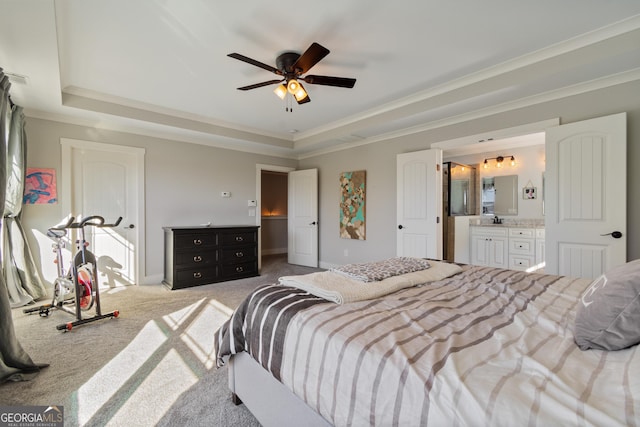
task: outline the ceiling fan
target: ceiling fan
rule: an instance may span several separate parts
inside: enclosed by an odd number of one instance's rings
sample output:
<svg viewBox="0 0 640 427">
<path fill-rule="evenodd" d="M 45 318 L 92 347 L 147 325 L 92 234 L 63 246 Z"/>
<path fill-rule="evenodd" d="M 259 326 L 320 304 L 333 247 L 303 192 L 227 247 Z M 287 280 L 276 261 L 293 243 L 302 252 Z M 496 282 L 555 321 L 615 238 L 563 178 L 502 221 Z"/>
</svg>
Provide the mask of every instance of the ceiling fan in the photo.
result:
<svg viewBox="0 0 640 427">
<path fill-rule="evenodd" d="M 308 94 L 300 82 L 312 84 L 351 88 L 355 85 L 356 79 L 350 78 L 315 75 L 301 76 L 331 52 L 326 48 L 315 42 L 301 55 L 296 52 L 288 51 L 281 54 L 276 58 L 276 68 L 261 62 L 237 53 L 228 54 L 228 56 L 264 69 L 282 77 L 282 79 L 276 79 L 237 88 L 244 91 L 279 83 L 274 92 L 283 100 L 289 92 L 295 98 L 298 104 L 303 104 L 310 101 Z"/>
</svg>

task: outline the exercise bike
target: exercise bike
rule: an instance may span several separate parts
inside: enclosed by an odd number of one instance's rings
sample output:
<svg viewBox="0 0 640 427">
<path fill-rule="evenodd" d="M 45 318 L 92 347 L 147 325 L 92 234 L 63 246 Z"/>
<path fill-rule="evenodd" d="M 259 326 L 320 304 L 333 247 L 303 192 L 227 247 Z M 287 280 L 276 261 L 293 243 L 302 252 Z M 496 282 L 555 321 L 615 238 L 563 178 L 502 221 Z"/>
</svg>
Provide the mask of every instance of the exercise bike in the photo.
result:
<svg viewBox="0 0 640 427">
<path fill-rule="evenodd" d="M 36 312 L 42 317 L 48 317 L 51 310 L 58 309 L 75 315 L 76 321 L 68 322 L 55 326 L 59 330 L 70 331 L 73 327 L 107 318 L 114 318 L 119 316 L 118 310 L 103 314 L 100 305 L 99 287 L 96 279 L 97 275 L 97 263 L 95 255 L 87 249 L 89 244 L 85 237 L 85 227 L 90 226 L 103 228 L 108 227 L 116 227 L 121 222 L 122 216 L 113 224 L 105 224 L 102 216 L 93 215 L 74 223 L 74 216 L 64 225 L 49 228 L 47 235 L 55 240 L 52 246 L 56 257 L 54 261 L 57 265 L 57 277 L 54 282 L 52 303 L 22 310 L 29 314 Z M 65 246 L 65 239 L 68 229 L 79 229 L 79 235 L 76 244 L 76 252 L 69 270 L 65 272 L 62 251 Z M 95 306 L 94 315 L 89 317 L 83 317 L 83 312 L 88 311 Z M 74 309 L 66 307 L 74 303 Z"/>
</svg>

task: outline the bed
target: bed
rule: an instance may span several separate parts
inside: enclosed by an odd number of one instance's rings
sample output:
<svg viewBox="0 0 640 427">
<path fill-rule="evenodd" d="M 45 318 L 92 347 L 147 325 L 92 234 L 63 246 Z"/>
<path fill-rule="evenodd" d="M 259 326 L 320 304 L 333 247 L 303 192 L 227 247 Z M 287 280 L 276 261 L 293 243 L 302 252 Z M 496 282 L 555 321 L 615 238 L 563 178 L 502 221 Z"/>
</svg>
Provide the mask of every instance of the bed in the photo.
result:
<svg viewBox="0 0 640 427">
<path fill-rule="evenodd" d="M 283 278 L 280 283 L 259 286 L 235 311 L 229 320 L 216 332 L 215 344 L 219 366 L 229 363 L 229 385 L 234 397 L 242 401 L 263 425 L 412 426 L 539 425 L 629 426 L 640 425 L 640 384 L 639 319 L 640 262 L 610 277 L 623 277 L 622 284 L 591 280 L 474 266 L 462 266 L 431 261 L 428 270 L 443 272 L 425 280 L 418 276 L 425 272 L 411 272 L 372 282 L 361 281 L 357 286 L 368 289 L 390 279 L 395 284 L 386 295 L 354 297 L 344 293 L 344 300 L 336 302 L 297 278 Z M 619 322 L 607 332 L 589 335 L 608 309 L 606 322 Z M 614 293 L 615 304 L 596 299 L 613 298 L 606 293 Z M 322 277 L 336 278 L 339 271 Z"/>
</svg>

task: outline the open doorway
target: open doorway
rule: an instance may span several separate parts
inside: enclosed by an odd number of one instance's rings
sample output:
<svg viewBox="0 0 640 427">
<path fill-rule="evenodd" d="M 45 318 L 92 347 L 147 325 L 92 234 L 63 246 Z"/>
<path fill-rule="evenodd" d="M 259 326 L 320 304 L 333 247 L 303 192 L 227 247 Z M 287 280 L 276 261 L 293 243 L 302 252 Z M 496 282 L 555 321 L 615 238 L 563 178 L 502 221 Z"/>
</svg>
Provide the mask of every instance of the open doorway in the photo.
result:
<svg viewBox="0 0 640 427">
<path fill-rule="evenodd" d="M 288 200 L 288 173 L 282 172 L 263 170 L 261 173 L 262 184 L 261 189 L 261 227 L 262 231 L 261 250 L 262 256 L 275 255 L 287 255 L 287 222 Z"/>
<path fill-rule="evenodd" d="M 443 150 L 443 161 L 473 166 L 476 170 L 475 187 L 474 193 L 477 198 L 475 209 L 461 215 L 447 216 L 443 211 L 443 218 L 447 225 L 447 233 L 443 235 L 443 247 L 446 251 L 447 259 L 462 263 L 470 263 L 470 222 L 477 222 L 487 215 L 482 213 L 482 178 L 492 175 L 518 175 L 518 189 L 531 185 L 541 190 L 545 167 L 545 129 L 559 125 L 559 119 L 551 119 L 545 121 L 491 132 L 433 144 L 431 148 L 439 148 Z M 522 201 L 517 213 L 508 214 L 507 218 L 524 219 L 539 219 L 543 222 L 544 214 L 543 210 L 544 194 L 532 201 Z M 496 169 L 497 158 L 507 156 L 508 160 L 515 155 L 516 167 L 509 165 L 500 169 Z M 488 168 L 483 167 L 487 159 Z"/>
<path fill-rule="evenodd" d="M 286 261 L 288 249 L 287 221 L 288 201 L 288 173 L 295 168 L 268 165 L 257 165 L 256 176 L 256 187 L 257 206 L 256 223 L 259 227 L 259 269 L 264 263 L 282 256 Z"/>
</svg>

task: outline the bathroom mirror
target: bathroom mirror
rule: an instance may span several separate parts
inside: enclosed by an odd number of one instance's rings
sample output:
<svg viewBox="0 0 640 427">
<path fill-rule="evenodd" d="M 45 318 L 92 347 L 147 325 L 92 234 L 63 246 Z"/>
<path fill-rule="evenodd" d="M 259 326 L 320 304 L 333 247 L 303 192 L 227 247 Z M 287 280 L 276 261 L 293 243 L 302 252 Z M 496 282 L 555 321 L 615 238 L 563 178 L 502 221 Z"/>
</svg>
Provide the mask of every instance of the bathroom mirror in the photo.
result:
<svg viewBox="0 0 640 427">
<path fill-rule="evenodd" d="M 482 177 L 482 215 L 518 215 L 518 175 L 508 175 L 510 176 Z"/>
<path fill-rule="evenodd" d="M 443 199 L 445 207 L 449 216 L 456 216 L 475 215 L 477 202 L 476 181 L 476 171 L 475 167 L 454 162 L 444 162 L 443 167 L 444 173 L 446 177 L 443 184 L 446 188 Z"/>
</svg>

